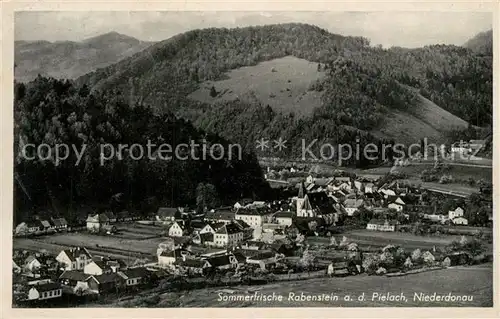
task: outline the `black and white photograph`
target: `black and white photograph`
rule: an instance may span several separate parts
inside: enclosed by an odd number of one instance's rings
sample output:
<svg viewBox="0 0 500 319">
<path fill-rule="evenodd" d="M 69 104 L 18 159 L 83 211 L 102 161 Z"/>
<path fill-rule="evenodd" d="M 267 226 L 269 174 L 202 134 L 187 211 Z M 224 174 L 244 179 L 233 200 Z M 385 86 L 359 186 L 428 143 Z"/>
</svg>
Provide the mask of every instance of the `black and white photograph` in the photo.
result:
<svg viewBox="0 0 500 319">
<path fill-rule="evenodd" d="M 492 308 L 494 301 L 494 272 L 493 137 L 493 62 L 494 14 L 484 11 L 29 11 L 13 12 L 13 104 L 12 187 L 13 191 L 12 234 L 12 308 L 140 308 L 413 307 Z"/>
</svg>

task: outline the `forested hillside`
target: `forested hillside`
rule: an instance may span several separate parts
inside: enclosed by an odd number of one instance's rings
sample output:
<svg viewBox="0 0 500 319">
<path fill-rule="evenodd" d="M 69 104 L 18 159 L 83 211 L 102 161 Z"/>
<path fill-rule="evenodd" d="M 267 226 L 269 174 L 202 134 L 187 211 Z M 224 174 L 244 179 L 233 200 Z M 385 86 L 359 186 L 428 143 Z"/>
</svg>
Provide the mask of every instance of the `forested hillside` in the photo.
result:
<svg viewBox="0 0 500 319">
<path fill-rule="evenodd" d="M 153 106 L 158 112 L 169 111 L 192 120 L 204 129 L 212 130 L 236 141 L 249 141 L 264 131 L 274 131 L 286 127 L 293 144 L 297 145 L 299 137 L 322 136 L 331 130 L 339 140 L 349 139 L 351 133 L 344 132 L 377 130 L 385 118 L 394 110 L 417 113 L 422 111 L 416 106 L 421 100 L 419 94 L 467 122 L 479 126 L 490 126 L 492 121 L 492 57 L 478 54 L 467 48 L 448 45 L 436 45 L 415 49 L 394 48 L 388 49 L 370 46 L 367 39 L 359 37 L 346 37 L 330 33 L 317 27 L 303 24 L 284 24 L 231 29 L 207 29 L 190 31 L 159 43 L 121 62 L 81 77 L 77 82 L 88 84 L 93 90 L 102 91 L 115 87 L 128 96 L 130 103 L 145 103 Z M 320 63 L 327 75 L 313 85 L 310 90 L 322 91 L 323 103 L 304 119 L 278 110 L 271 120 L 260 112 L 266 105 L 244 101 L 231 101 L 215 107 L 187 98 L 189 94 L 197 90 L 204 81 L 224 80 L 226 71 L 290 55 L 310 61 Z M 456 129 L 463 129 L 465 125 L 459 125 Z"/>
<path fill-rule="evenodd" d="M 174 149 L 180 142 L 189 144 L 192 139 L 201 144 L 205 138 L 208 146 L 219 142 L 227 148 L 228 142 L 214 134 L 207 134 L 185 121 L 167 113 L 156 115 L 147 107 L 140 105 L 131 108 L 117 91 L 109 91 L 104 94 L 90 94 L 86 87 L 76 88 L 70 82 L 39 77 L 28 84 L 15 83 L 15 155 L 15 199 L 16 213 L 31 208 L 42 209 L 52 205 L 54 197 L 67 210 L 72 199 L 72 206 L 82 202 L 89 204 L 107 202 L 112 194 L 121 193 L 132 203 L 139 205 L 147 198 L 155 198 L 159 204 L 181 205 L 204 202 L 205 190 L 210 190 L 210 200 L 216 200 L 220 203 L 229 202 L 242 196 L 256 196 L 265 197 L 268 189 L 254 155 L 245 153 L 240 161 L 235 153 L 230 160 L 227 151 L 221 161 L 208 156 L 206 160 L 196 160 L 191 157 L 186 160 L 150 160 L 145 152 L 143 160 L 134 160 L 125 155 L 121 161 L 117 156 L 100 166 L 100 146 L 109 143 L 114 145 L 138 143 L 146 148 L 147 143 L 156 144 L 168 143 Z M 57 166 L 53 160 L 26 160 L 20 153 L 19 143 L 20 139 L 26 144 L 31 143 L 37 145 L 45 143 L 51 146 L 53 153 L 55 145 L 63 143 L 80 150 L 85 143 L 87 148 L 79 165 L 74 154 Z M 29 147 L 28 157 L 34 156 L 34 149 Z M 190 155 L 183 151 L 182 156 Z"/>
</svg>

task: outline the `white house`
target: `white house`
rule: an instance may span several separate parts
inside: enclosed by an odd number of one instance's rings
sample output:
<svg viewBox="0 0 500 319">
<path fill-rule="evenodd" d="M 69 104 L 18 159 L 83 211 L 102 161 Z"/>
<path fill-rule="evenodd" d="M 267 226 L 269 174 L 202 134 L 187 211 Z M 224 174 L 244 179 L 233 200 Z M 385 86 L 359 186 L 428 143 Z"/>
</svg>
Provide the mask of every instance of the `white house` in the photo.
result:
<svg viewBox="0 0 500 319">
<path fill-rule="evenodd" d="M 181 249 L 174 249 L 176 250 L 167 251 L 163 251 L 159 254 L 157 255 L 158 259 L 158 265 L 162 267 L 169 267 L 174 265 L 174 264 L 177 260 L 181 260 L 186 257 L 189 256 L 189 252 Z"/>
<path fill-rule="evenodd" d="M 186 232 L 186 228 L 182 223 L 175 221 L 170 227 L 168 231 L 169 236 L 172 237 L 182 237 Z"/>
<path fill-rule="evenodd" d="M 56 258 L 56 260 L 64 265 L 64 270 L 83 270 L 86 265 L 92 261 L 92 257 L 86 248 L 79 247 L 75 248 L 67 249 L 61 251 Z"/>
<path fill-rule="evenodd" d="M 62 289 L 60 284 L 51 282 L 50 283 L 46 283 L 35 285 L 29 290 L 28 295 L 28 300 L 44 300 L 58 298 L 62 297 Z"/>
<path fill-rule="evenodd" d="M 87 229 L 90 231 L 95 232 L 99 231 L 109 224 L 109 218 L 104 214 L 97 214 L 93 215 L 88 215 L 86 222 Z"/>
<path fill-rule="evenodd" d="M 403 210 L 406 204 L 401 198 L 402 197 L 398 197 L 390 203 L 388 204 L 388 208 L 393 209 L 394 209 L 398 212 L 404 211 Z"/>
<path fill-rule="evenodd" d="M 32 272 L 40 268 L 41 267 L 41 263 L 36 256 L 32 255 L 30 255 L 26 260 L 24 266 L 24 268 Z"/>
<path fill-rule="evenodd" d="M 91 276 L 80 271 L 72 270 L 74 271 L 65 271 L 59 276 L 59 281 L 63 286 L 68 287 L 76 294 L 80 292 L 81 293 L 85 293 L 89 291 L 88 281 Z"/>
<path fill-rule="evenodd" d="M 215 246 L 220 247 L 236 246 L 239 242 L 243 241 L 243 233 L 240 228 L 233 224 L 227 224 L 220 228 L 214 235 L 214 242 Z"/>
<path fill-rule="evenodd" d="M 456 218 L 457 217 L 463 217 L 464 215 L 464 210 L 460 207 L 455 208 L 457 209 L 448 212 L 448 219 L 452 220 Z"/>
<path fill-rule="evenodd" d="M 461 217 L 456 217 L 452 219 L 453 224 L 458 225 L 468 225 L 468 220 L 466 218 L 459 216 Z"/>
<path fill-rule="evenodd" d="M 260 209 L 245 209 L 241 208 L 236 211 L 235 215 L 235 219 L 237 220 L 241 220 L 248 224 L 249 225 L 254 228 L 256 227 L 260 227 L 264 224 L 262 223 L 268 222 L 271 215 L 271 213 L 266 210 Z"/>
</svg>

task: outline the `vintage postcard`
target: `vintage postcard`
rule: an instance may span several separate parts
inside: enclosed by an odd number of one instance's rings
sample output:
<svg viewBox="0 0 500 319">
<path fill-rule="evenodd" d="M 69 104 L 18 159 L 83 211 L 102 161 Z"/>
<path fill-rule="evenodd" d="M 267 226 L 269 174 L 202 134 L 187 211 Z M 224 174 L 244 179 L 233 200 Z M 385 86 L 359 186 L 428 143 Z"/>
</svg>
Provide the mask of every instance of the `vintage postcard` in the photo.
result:
<svg viewBox="0 0 500 319">
<path fill-rule="evenodd" d="M 198 4 L 141 7 L 117 3 L 64 5 L 6 3 L 4 10 L 3 63 L 3 90 L 10 145 L 4 147 L 10 171 L 4 181 L 11 194 L 4 228 L 11 246 L 4 260 L 13 265 L 7 289 L 10 312 L 28 316 L 70 316 L 67 308 L 80 308 L 74 316 L 95 316 L 109 313 L 146 317 L 152 308 L 225 308 L 197 314 L 217 317 L 230 308 L 255 308 L 260 316 L 305 315 L 299 308 L 320 308 L 327 317 L 333 308 L 373 311 L 356 314 L 367 317 L 392 308 L 434 309 L 437 316 L 468 309 L 468 316 L 495 315 L 495 233 L 494 142 L 494 59 L 498 6 L 487 3 L 439 7 L 402 5 L 384 11 L 384 4 L 357 7 L 329 4 L 322 7 L 257 5 L 250 7 Z M 421 312 L 404 310 L 400 316 L 417 315 Z M 284 312 L 270 308 L 296 308 Z"/>
</svg>

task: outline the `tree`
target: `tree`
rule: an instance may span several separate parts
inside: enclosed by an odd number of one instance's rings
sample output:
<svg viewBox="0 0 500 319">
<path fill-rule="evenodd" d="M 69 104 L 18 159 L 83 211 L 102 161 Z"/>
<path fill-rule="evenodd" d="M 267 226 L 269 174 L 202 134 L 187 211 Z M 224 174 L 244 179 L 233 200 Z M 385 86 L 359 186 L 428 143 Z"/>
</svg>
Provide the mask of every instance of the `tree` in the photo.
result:
<svg viewBox="0 0 500 319">
<path fill-rule="evenodd" d="M 411 256 L 411 260 L 415 263 L 416 263 L 420 262 L 422 258 L 422 254 L 420 249 L 416 249 L 412 252 Z"/>
<path fill-rule="evenodd" d="M 218 207 L 220 202 L 215 186 L 209 183 L 199 183 L 196 189 L 196 202 L 197 206 L 200 211 L 204 211 L 207 209 L 214 208 Z"/>
<path fill-rule="evenodd" d="M 211 97 L 215 97 L 219 94 L 218 93 L 213 85 L 210 90 L 210 95 Z"/>
</svg>

